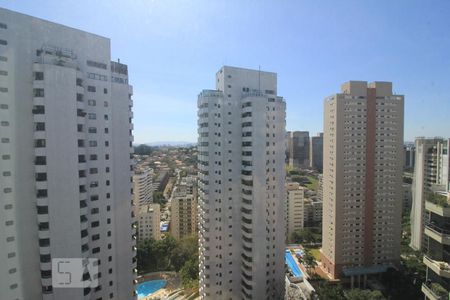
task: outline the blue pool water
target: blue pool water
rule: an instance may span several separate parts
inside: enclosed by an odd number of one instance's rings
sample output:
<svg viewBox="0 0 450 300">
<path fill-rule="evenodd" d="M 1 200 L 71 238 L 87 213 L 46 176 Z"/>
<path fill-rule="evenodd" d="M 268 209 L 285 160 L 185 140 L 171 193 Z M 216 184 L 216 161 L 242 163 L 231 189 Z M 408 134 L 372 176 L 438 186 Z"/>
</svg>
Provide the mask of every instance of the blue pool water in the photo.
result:
<svg viewBox="0 0 450 300">
<path fill-rule="evenodd" d="M 289 250 L 286 250 L 285 255 L 285 261 L 291 271 L 293 275 L 297 277 L 301 277 L 303 276 L 302 272 L 296 263 Z"/>
<path fill-rule="evenodd" d="M 138 284 L 136 290 L 138 294 L 138 299 L 149 295 L 159 290 L 160 289 L 165 287 L 167 282 L 166 280 L 151 280 L 153 281 L 149 281 Z"/>
</svg>

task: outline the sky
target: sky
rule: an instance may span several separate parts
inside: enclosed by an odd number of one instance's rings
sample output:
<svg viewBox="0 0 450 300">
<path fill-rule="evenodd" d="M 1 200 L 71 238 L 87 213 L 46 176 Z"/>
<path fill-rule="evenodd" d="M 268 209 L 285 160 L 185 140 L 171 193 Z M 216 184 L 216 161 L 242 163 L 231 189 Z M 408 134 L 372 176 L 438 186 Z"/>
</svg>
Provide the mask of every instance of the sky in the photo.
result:
<svg viewBox="0 0 450 300">
<path fill-rule="evenodd" d="M 287 130 L 308 130 L 312 136 L 323 129 L 323 98 L 339 91 L 342 83 L 351 80 L 378 81 L 392 81 L 395 93 L 405 95 L 405 141 L 411 141 L 418 136 L 450 136 L 450 1 L 378 0 L 265 1 L 247 0 L 129 0 L 125 1 L 109 0 L 66 0 L 52 1 L 0 0 L 0 7 L 6 8 L 111 38 L 113 60 L 120 58 L 121 62 L 128 64 L 130 81 L 134 88 L 134 128 L 135 144 L 162 141 L 182 141 L 195 142 L 197 138 L 197 97 L 202 89 L 214 89 L 215 72 L 223 65 L 227 65 L 272 71 L 278 73 L 278 94 L 286 99 L 287 106 Z"/>
</svg>

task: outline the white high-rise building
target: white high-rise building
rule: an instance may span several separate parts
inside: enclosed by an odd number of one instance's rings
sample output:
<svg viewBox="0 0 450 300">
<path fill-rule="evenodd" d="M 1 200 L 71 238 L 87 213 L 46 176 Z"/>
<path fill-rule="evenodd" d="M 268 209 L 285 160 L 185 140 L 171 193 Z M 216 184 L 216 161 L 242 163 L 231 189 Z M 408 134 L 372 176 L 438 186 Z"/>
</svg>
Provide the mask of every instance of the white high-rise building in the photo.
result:
<svg viewBox="0 0 450 300">
<path fill-rule="evenodd" d="M 285 101 L 277 95 L 277 75 L 273 73 L 225 66 L 216 73 L 216 90 L 203 90 L 198 98 L 199 211 L 200 273 L 200 299 L 279 299 L 284 297 L 285 196 Z"/>
<path fill-rule="evenodd" d="M 0 289 L 1 299 L 135 299 L 134 290 L 135 248 L 131 196 L 132 111 L 132 88 L 128 84 L 127 66 L 110 60 L 110 39 L 0 8 L 0 151 L 1 155 L 0 164 Z M 94 288 L 57 288 L 52 286 L 52 279 L 58 270 L 52 270 L 53 258 L 99 258 L 98 273 L 88 275 L 92 278 L 98 277 L 99 285 Z M 89 281 L 85 272 L 82 279 Z"/>
<path fill-rule="evenodd" d="M 141 206 L 144 206 L 153 203 L 153 190 L 154 192 L 153 183 L 153 169 L 146 167 L 136 167 L 134 171 L 133 180 L 133 201 L 135 214 L 139 211 Z"/>
<path fill-rule="evenodd" d="M 438 138 L 425 138 L 421 137 L 416 139 L 415 144 L 415 158 L 414 174 L 412 188 L 411 230 L 411 241 L 410 246 L 416 250 L 423 250 L 425 222 L 426 216 L 425 204 L 428 197 L 436 192 L 446 192 L 450 191 L 450 161 L 449 157 L 450 139 Z"/>
</svg>

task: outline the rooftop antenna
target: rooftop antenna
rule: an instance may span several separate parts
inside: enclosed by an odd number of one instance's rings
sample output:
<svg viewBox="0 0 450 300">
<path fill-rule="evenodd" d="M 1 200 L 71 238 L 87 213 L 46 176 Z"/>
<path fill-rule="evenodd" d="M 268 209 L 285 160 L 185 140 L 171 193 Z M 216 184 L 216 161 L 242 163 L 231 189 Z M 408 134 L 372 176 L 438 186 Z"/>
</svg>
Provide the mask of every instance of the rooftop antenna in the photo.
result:
<svg viewBox="0 0 450 300">
<path fill-rule="evenodd" d="M 260 91 L 261 90 L 260 87 L 260 75 L 261 69 L 259 64 L 258 69 L 258 90 Z"/>
</svg>

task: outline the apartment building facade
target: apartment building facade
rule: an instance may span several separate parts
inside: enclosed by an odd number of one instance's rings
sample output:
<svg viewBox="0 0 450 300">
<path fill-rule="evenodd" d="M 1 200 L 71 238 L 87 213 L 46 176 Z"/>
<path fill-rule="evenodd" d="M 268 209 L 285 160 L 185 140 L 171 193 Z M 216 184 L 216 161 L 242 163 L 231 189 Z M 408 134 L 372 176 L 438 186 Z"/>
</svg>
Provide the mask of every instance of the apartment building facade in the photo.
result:
<svg viewBox="0 0 450 300">
<path fill-rule="evenodd" d="M 177 185 L 174 190 L 173 195 L 171 202 L 171 215 L 170 232 L 173 237 L 178 240 L 187 237 L 197 234 L 198 226 L 197 227 L 198 222 L 197 213 L 198 215 L 197 204 L 197 196 L 194 192 L 194 188 L 193 184 L 188 185 Z"/>
<path fill-rule="evenodd" d="M 135 230 L 133 226 L 131 185 L 132 121 L 132 88 L 128 83 L 127 65 L 111 61 L 111 48 L 109 39 L 68 27 L 0 8 L 0 87 L 1 153 L 0 196 L 2 203 L 0 210 L 0 265 L 0 290 L 2 299 L 135 299 Z M 99 286 L 79 288 L 61 288 L 52 286 L 52 280 L 56 270 L 52 270 L 52 261 L 56 258 L 96 258 L 99 262 L 96 274 L 83 273 L 83 281 L 87 282 L 90 278 L 98 278 Z"/>
<path fill-rule="evenodd" d="M 153 184 L 153 169 L 146 167 L 138 166 L 140 167 L 135 167 L 133 177 L 133 201 L 135 213 L 139 211 L 140 207 L 153 203 L 153 193 L 154 189 Z"/>
<path fill-rule="evenodd" d="M 450 193 L 442 191 L 430 192 L 425 202 L 424 243 L 423 249 L 424 251 L 423 263 L 427 266 L 426 275 L 426 280 L 422 285 L 421 289 L 425 296 L 425 299 L 438 300 L 447 299 L 450 292 Z"/>
<path fill-rule="evenodd" d="M 139 206 L 139 210 L 137 214 L 136 218 L 138 222 L 138 240 L 151 239 L 157 240 L 161 239 L 160 226 L 160 204 L 154 203 L 156 204 L 147 204 Z"/>
<path fill-rule="evenodd" d="M 277 77 L 275 73 L 224 66 L 216 74 L 216 90 L 203 90 L 198 97 L 198 111 L 199 225 L 200 259 L 200 299 L 277 299 L 284 294 L 285 197 L 285 101 L 277 95 Z"/>
<path fill-rule="evenodd" d="M 416 250 L 422 250 L 424 245 L 424 236 L 426 212 L 425 205 L 427 197 L 435 192 L 445 192 L 449 191 L 450 187 L 449 175 L 450 171 L 449 148 L 450 140 L 442 138 L 417 138 L 415 142 L 416 156 L 412 188 L 411 232 L 411 241 L 410 246 Z"/>
<path fill-rule="evenodd" d="M 289 146 L 289 166 L 296 168 L 310 168 L 310 140 L 308 131 L 293 131 L 290 132 L 288 144 Z"/>
<path fill-rule="evenodd" d="M 404 96 L 392 94 L 392 82 L 376 82 L 368 84 L 363 81 L 351 81 L 341 85 L 341 92 L 326 98 L 324 102 L 324 162 L 323 185 L 323 238 L 322 257 L 323 269 L 333 278 L 348 278 L 352 283 L 365 281 L 367 275 L 383 272 L 389 267 L 398 265 L 400 257 L 401 219 L 403 195 L 402 182 L 403 158 L 403 120 Z"/>
<path fill-rule="evenodd" d="M 293 232 L 300 230 L 304 228 L 304 215 L 305 217 L 304 209 L 305 195 L 304 188 L 299 185 L 300 184 L 295 182 L 291 182 L 286 184 L 287 199 L 286 204 L 286 214 L 287 240 L 290 241 Z"/>
<path fill-rule="evenodd" d="M 310 167 L 315 170 L 319 172 L 322 172 L 323 168 L 323 133 L 320 133 L 316 136 L 312 136 L 310 139 L 310 153 L 309 157 L 310 161 Z"/>
</svg>

